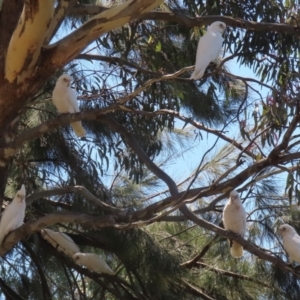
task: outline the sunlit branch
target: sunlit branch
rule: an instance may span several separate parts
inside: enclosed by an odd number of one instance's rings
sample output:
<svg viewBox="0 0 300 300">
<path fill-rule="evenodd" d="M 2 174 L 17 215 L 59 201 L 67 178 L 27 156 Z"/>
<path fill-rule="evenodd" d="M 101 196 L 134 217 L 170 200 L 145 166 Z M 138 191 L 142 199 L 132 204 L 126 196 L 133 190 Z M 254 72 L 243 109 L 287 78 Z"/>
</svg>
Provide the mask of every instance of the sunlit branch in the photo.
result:
<svg viewBox="0 0 300 300">
<path fill-rule="evenodd" d="M 220 21 L 224 22 L 229 26 L 236 28 L 246 29 L 252 31 L 271 31 L 285 33 L 299 36 L 299 32 L 295 26 L 287 24 L 279 23 L 275 23 L 255 22 L 229 16 L 213 15 L 197 17 L 190 17 L 185 14 L 178 13 L 174 12 L 160 12 L 156 11 L 154 12 L 150 12 L 143 15 L 139 20 L 161 20 L 174 23 L 174 22 L 187 27 L 200 27 L 204 25 L 209 25 L 216 21 Z M 86 13 L 91 15 L 95 15 L 103 12 L 106 8 L 102 6 L 98 5 L 75 5 L 69 13 L 82 15 L 80 14 Z"/>
</svg>

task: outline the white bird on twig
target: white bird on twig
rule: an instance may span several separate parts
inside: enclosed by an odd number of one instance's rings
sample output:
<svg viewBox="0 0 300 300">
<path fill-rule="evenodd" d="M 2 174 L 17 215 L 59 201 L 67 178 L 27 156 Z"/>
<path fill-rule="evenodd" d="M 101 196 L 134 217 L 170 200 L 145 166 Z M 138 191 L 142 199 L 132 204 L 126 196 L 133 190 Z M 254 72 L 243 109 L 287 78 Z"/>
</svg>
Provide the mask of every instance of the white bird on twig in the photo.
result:
<svg viewBox="0 0 300 300">
<path fill-rule="evenodd" d="M 195 69 L 190 78 L 190 79 L 197 80 L 203 76 L 206 69 L 210 62 L 215 60 L 218 56 L 220 52 L 222 47 L 223 39 L 222 35 L 226 29 L 226 24 L 218 21 L 211 24 L 208 29 L 206 33 L 201 37 L 198 44 L 196 58 Z"/>
<path fill-rule="evenodd" d="M 74 90 L 70 87 L 70 83 L 72 79 L 68 74 L 62 74 L 58 79 L 52 94 L 52 99 L 53 103 L 57 109 L 59 114 L 66 113 L 76 113 L 80 111 L 78 105 L 76 94 Z M 86 135 L 86 132 L 82 125 L 81 121 L 77 121 L 70 124 L 72 127 L 75 133 L 78 137 L 82 137 Z"/>
<path fill-rule="evenodd" d="M 76 253 L 80 252 L 80 250 L 76 243 L 65 233 L 58 232 L 48 229 L 43 229 L 41 232 L 42 237 L 46 240 L 55 248 L 60 252 L 64 252 L 67 256 L 71 257 Z"/>
<path fill-rule="evenodd" d="M 279 227 L 279 232 L 282 237 L 283 241 L 283 245 L 289 257 L 289 262 L 291 263 L 295 262 L 300 263 L 300 237 L 297 233 L 295 229 L 291 226 L 287 224 L 284 224 Z"/>
<path fill-rule="evenodd" d="M 237 191 L 231 191 L 229 199 L 224 208 L 223 213 L 223 220 L 224 228 L 237 234 L 243 237 L 246 231 L 246 213 L 241 201 L 241 200 Z M 230 252 L 233 257 L 238 258 L 243 255 L 243 247 L 235 241 L 230 241 L 230 245 L 231 247 Z"/>
<path fill-rule="evenodd" d="M 25 185 L 22 185 L 20 189 L 16 194 L 14 198 L 10 204 L 6 207 L 2 215 L 2 217 L 0 223 L 0 246 L 7 235 L 7 234 L 21 226 L 23 223 L 25 215 L 26 203 L 25 199 L 26 195 Z"/>
</svg>

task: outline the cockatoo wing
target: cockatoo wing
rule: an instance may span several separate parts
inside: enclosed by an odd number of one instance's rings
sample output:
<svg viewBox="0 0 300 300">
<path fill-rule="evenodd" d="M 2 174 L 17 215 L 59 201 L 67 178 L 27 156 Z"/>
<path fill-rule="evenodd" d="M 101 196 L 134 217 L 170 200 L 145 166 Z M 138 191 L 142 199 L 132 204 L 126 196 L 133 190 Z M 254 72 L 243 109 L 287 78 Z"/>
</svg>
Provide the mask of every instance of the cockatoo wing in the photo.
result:
<svg viewBox="0 0 300 300">
<path fill-rule="evenodd" d="M 89 254 L 88 257 L 89 261 L 89 265 L 95 270 L 92 270 L 98 273 L 104 273 L 112 275 L 116 275 L 115 274 L 107 264 L 102 258 L 101 256 L 94 254 Z"/>
<path fill-rule="evenodd" d="M 76 243 L 66 234 L 64 233 L 57 233 L 60 235 L 61 239 L 61 245 L 64 249 L 64 251 L 68 256 L 72 257 L 73 255 L 74 254 L 80 252 L 80 250 Z"/>
<path fill-rule="evenodd" d="M 52 96 L 52 100 L 59 113 L 75 113 L 79 112 L 79 108 L 77 98 L 75 91 L 71 88 L 58 81 L 53 91 Z M 72 127 L 75 133 L 78 137 L 82 137 L 86 135 L 86 132 L 82 125 L 82 124 L 79 120 L 78 122 L 74 122 L 70 124 Z"/>
<path fill-rule="evenodd" d="M 12 202 L 7 206 L 2 215 L 0 223 L 0 246 L 8 233 L 16 229 L 22 225 L 24 220 L 25 214 L 26 205 L 25 198 L 26 194 L 25 187 L 26 186 L 22 185 L 21 189 L 17 192 Z"/>
<path fill-rule="evenodd" d="M 104 273 L 112 275 L 116 275 L 115 274 L 106 263 L 99 255 L 91 253 L 77 253 L 73 255 L 73 258 L 77 264 L 84 266 L 89 270 L 93 272 L 100 273 Z"/>
<path fill-rule="evenodd" d="M 223 213 L 223 220 L 224 228 L 233 232 L 243 237 L 246 231 L 246 213 L 242 205 L 241 205 L 237 207 L 235 204 L 229 202 L 225 205 Z M 230 249 L 232 256 L 237 258 L 242 256 L 243 254 L 243 247 L 235 241 L 232 241 L 231 249 Z"/>
<path fill-rule="evenodd" d="M 76 94 L 74 90 L 70 88 L 68 88 L 68 94 L 67 98 L 69 103 L 72 108 L 74 113 L 79 112 L 79 108 Z M 86 135 L 86 132 L 82 125 L 82 124 L 79 120 L 78 122 L 74 122 L 70 124 L 72 127 L 75 133 L 78 137 L 82 137 Z"/>
<path fill-rule="evenodd" d="M 70 107 L 70 112 L 74 113 L 79 112 L 79 108 L 76 94 L 74 90 L 72 88 L 68 87 L 67 88 L 66 98 Z"/>
<path fill-rule="evenodd" d="M 190 78 L 196 80 L 202 78 L 203 75 L 209 63 L 217 58 L 220 52 L 222 47 L 223 39 L 221 33 L 208 30 L 205 34 L 205 35 L 201 37 L 198 44 L 196 58 L 195 69 Z"/>
<path fill-rule="evenodd" d="M 12 203 L 6 213 L 5 215 L 3 212 L 3 215 L 1 219 L 0 228 L 0 245 L 1 245 L 4 239 L 7 235 L 7 234 L 21 226 L 23 222 L 25 215 L 25 207 L 16 203 Z"/>
<path fill-rule="evenodd" d="M 283 245 L 290 259 L 291 264 L 294 261 L 298 263 L 300 263 L 300 238 L 298 234 L 296 234 L 292 236 L 291 235 L 287 235 L 283 237 Z"/>
<path fill-rule="evenodd" d="M 73 255 L 74 254 L 80 252 L 79 248 L 75 243 L 67 234 L 53 231 L 53 230 L 48 229 L 44 229 L 41 233 L 42 233 L 42 237 L 46 240 L 55 248 L 59 251 L 63 252 L 68 256 L 72 257 Z"/>
</svg>

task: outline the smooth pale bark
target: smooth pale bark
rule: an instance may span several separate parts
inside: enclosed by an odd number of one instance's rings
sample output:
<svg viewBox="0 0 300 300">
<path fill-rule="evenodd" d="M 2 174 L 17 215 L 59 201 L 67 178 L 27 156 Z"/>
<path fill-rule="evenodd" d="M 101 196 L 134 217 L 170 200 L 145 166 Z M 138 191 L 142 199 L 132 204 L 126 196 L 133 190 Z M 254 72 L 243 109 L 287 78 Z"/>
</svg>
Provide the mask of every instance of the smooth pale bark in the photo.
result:
<svg viewBox="0 0 300 300">
<path fill-rule="evenodd" d="M 162 0 L 129 0 L 122 4 L 111 8 L 95 16 L 78 29 L 48 48 L 52 53 L 51 61 L 54 66 L 62 66 L 69 62 L 73 59 L 85 48 L 97 38 L 103 34 L 134 20 L 140 18 L 143 14 L 148 12 L 162 3 Z"/>
<path fill-rule="evenodd" d="M 42 52 L 35 50 L 34 55 L 34 61 L 32 53 L 28 53 L 28 45 L 20 40 L 16 34 L 14 34 L 14 40 L 9 47 L 12 49 L 12 45 L 23 45 L 23 47 L 17 47 L 20 52 L 23 56 L 23 64 L 19 57 L 16 61 L 14 56 L 18 56 L 16 52 L 8 54 L 7 59 L 7 77 L 11 83 L 7 82 L 0 86 L 0 109 L 1 113 L 0 124 L 0 131 L 19 114 L 21 110 L 31 97 L 35 95 L 45 82 L 57 69 L 61 69 L 68 63 L 78 56 L 78 54 L 92 42 L 101 35 L 136 19 L 140 17 L 145 13 L 150 11 L 164 1 L 160 0 L 130 0 L 120 5 L 113 7 L 107 11 L 94 17 L 79 28 L 55 44 L 43 48 Z M 23 74 L 18 76 L 18 81 L 14 79 L 19 71 Z M 50 0 L 40 0 L 45 7 L 45 2 Z M 43 42 L 47 36 L 43 34 Z M 22 32 L 21 38 L 26 34 Z M 31 2 L 27 1 L 26 3 L 36 2 L 32 0 Z M 24 53 L 31 55 L 24 56 Z M 29 64 L 32 68 L 28 69 Z M 40 53 L 39 57 L 35 56 Z M 32 64 L 36 60 L 35 65 Z"/>
<path fill-rule="evenodd" d="M 41 48 L 45 39 L 48 28 L 54 12 L 54 0 L 27 0 L 24 4 L 23 10 L 16 28 L 11 38 L 8 48 L 5 64 L 5 77 L 9 82 L 13 82 L 18 77 L 18 82 L 22 82 L 25 78 L 30 76 L 40 54 Z"/>
</svg>

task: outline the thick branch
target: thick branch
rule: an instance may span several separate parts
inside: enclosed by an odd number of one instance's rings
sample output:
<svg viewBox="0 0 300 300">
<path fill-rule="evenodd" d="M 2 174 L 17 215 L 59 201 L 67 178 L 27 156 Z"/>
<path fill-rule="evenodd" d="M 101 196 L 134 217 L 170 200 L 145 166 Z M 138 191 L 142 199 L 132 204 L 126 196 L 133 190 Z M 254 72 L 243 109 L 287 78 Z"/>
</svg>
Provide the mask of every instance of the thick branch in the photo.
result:
<svg viewBox="0 0 300 300">
<path fill-rule="evenodd" d="M 93 228 L 99 228 L 111 226 L 114 226 L 115 222 L 114 218 L 111 216 L 106 216 L 96 217 L 84 214 L 76 213 L 57 213 L 45 216 L 37 220 L 28 222 L 12 232 L 6 237 L 0 249 L 0 256 L 2 256 L 8 251 L 16 244 L 22 239 L 35 232 L 40 231 L 45 228 L 59 223 L 73 223 L 78 224 L 84 227 Z"/>
<path fill-rule="evenodd" d="M 209 25 L 216 21 L 220 21 L 224 22 L 229 26 L 237 28 L 245 29 L 253 31 L 271 31 L 299 35 L 296 27 L 291 25 L 279 23 L 272 23 L 256 22 L 244 20 L 239 18 L 235 18 L 228 16 L 212 15 L 208 16 L 196 17 L 190 17 L 184 14 L 172 12 L 159 12 L 155 11 L 144 14 L 139 20 L 160 20 L 179 24 L 188 27 L 200 27 L 204 25 Z M 75 15 L 80 15 L 84 13 L 91 15 L 95 15 L 103 11 L 107 8 L 97 5 L 75 5 L 69 13 Z"/>
<path fill-rule="evenodd" d="M 11 38 L 9 45 L 5 62 L 5 77 L 9 82 L 13 82 L 18 76 L 18 82 L 22 82 L 24 79 L 29 77 L 32 73 L 40 53 L 47 31 L 51 19 L 53 18 L 54 6 L 53 0 L 29 0 L 24 2 L 24 7 L 17 26 Z"/>
<path fill-rule="evenodd" d="M 4 72 L 5 58 L 8 46 L 12 35 L 15 29 L 22 11 L 23 5 L 23 1 L 15 0 L 8 1 L 1 1 L 2 7 L 1 7 L 0 30 L 0 64 L 1 68 L 0 77 L 0 84 L 2 85 L 4 77 Z"/>
<path fill-rule="evenodd" d="M 102 109 L 97 109 L 90 111 L 86 111 L 75 114 L 65 115 L 60 116 L 56 119 L 46 121 L 46 122 L 31 129 L 18 136 L 13 142 L 8 144 L 5 148 L 0 149 L 0 157 L 7 159 L 14 156 L 16 150 L 21 147 L 23 143 L 32 140 L 41 136 L 47 132 L 53 130 L 61 125 L 68 124 L 74 121 L 86 119 L 87 120 L 94 120 L 101 116 L 113 111 L 124 111 L 130 113 L 137 114 L 145 116 L 154 117 L 161 115 L 170 115 L 175 117 L 185 122 L 190 124 L 199 129 L 215 135 L 227 142 L 234 145 L 237 148 L 255 160 L 255 155 L 241 146 L 241 144 L 223 134 L 221 131 L 215 130 L 205 126 L 189 118 L 187 118 L 179 114 L 178 112 L 170 110 L 159 110 L 154 112 L 140 111 L 131 109 L 121 105 L 110 105 L 112 106 Z"/>
<path fill-rule="evenodd" d="M 136 19 L 145 13 L 150 11 L 162 3 L 162 0 L 130 0 L 113 7 L 97 15 L 88 21 L 78 29 L 73 32 L 48 48 L 52 54 L 50 59 L 54 67 L 59 68 L 65 65 L 73 59 L 85 48 L 93 41 L 104 33 L 114 29 L 123 25 Z"/>
</svg>

